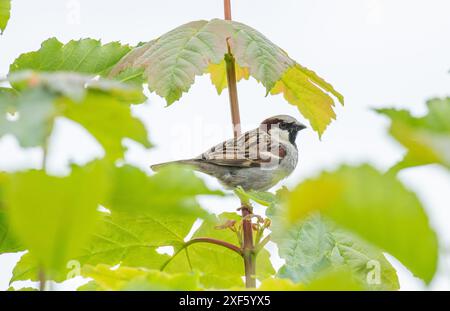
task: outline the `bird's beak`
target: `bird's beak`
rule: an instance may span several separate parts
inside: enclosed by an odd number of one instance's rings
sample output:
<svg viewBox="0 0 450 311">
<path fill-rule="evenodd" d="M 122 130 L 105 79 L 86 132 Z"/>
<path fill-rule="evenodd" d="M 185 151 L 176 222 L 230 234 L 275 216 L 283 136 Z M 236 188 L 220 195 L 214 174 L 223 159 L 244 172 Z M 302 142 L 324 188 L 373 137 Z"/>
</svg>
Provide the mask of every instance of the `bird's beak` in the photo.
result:
<svg viewBox="0 0 450 311">
<path fill-rule="evenodd" d="M 300 131 L 307 128 L 308 127 L 300 123 L 297 123 L 296 126 L 297 130 Z"/>
</svg>

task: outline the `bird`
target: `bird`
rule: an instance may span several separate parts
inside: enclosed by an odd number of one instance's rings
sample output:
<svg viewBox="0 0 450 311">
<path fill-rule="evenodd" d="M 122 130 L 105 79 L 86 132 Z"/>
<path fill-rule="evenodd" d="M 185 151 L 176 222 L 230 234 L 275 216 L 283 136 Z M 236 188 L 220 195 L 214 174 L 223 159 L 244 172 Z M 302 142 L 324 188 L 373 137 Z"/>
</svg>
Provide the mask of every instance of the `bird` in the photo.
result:
<svg viewBox="0 0 450 311">
<path fill-rule="evenodd" d="M 152 165 L 152 170 L 156 172 L 167 165 L 176 164 L 183 164 L 191 166 L 195 170 L 209 175 L 218 179 L 226 189 L 232 189 L 241 188 L 246 191 L 267 191 L 292 173 L 298 164 L 298 149 L 296 143 L 297 133 L 307 127 L 293 117 L 286 115 L 276 115 L 262 121 L 258 128 L 251 130 L 231 139 L 225 141 L 212 147 L 195 158 L 168 162 Z"/>
</svg>

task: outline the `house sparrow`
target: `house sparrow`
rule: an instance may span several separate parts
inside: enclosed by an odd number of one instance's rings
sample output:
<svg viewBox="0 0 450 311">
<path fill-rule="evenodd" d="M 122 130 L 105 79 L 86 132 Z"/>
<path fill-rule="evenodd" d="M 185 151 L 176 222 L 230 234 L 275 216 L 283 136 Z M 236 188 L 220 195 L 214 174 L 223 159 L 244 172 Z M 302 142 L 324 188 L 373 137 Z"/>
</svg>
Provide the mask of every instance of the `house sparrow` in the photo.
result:
<svg viewBox="0 0 450 311">
<path fill-rule="evenodd" d="M 227 188 L 233 189 L 239 186 L 245 190 L 264 191 L 269 189 L 292 173 L 298 163 L 298 150 L 295 142 L 298 132 L 306 127 L 291 116 L 285 115 L 277 115 L 263 121 L 258 128 L 242 134 L 238 137 L 226 141 L 211 148 L 197 157 L 190 159 L 163 163 L 150 166 L 155 171 L 166 165 L 176 163 L 190 165 L 196 170 L 215 177 Z"/>
</svg>

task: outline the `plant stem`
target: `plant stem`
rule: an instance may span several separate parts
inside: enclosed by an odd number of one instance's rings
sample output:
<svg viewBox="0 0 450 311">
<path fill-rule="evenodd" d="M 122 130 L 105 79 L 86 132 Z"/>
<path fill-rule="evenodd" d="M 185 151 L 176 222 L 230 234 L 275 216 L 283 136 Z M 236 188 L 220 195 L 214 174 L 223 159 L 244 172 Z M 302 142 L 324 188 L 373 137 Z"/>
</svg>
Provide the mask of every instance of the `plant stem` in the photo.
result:
<svg viewBox="0 0 450 311">
<path fill-rule="evenodd" d="M 245 270 L 246 286 L 248 289 L 256 286 L 255 274 L 256 268 L 256 259 L 254 251 L 253 237 L 253 233 L 251 219 L 246 218 L 247 215 L 251 214 L 251 207 L 241 200 L 241 208 L 243 220 L 243 243 L 242 247 Z M 235 65 L 235 59 L 232 53 L 228 39 L 227 38 L 228 54 L 225 58 L 226 62 L 226 66 L 228 87 L 230 106 L 234 138 L 238 137 L 241 133 L 241 127 L 236 78 Z M 224 15 L 226 20 L 231 20 L 231 0 L 224 0 Z"/>
<path fill-rule="evenodd" d="M 226 20 L 230 20 L 232 19 L 231 16 L 231 0 L 224 0 L 224 15 Z"/>
<path fill-rule="evenodd" d="M 243 247 L 242 245 L 244 263 L 246 284 L 246 288 L 252 288 L 256 287 L 256 281 L 255 277 L 256 271 L 256 254 L 254 250 L 253 235 L 253 231 L 252 227 L 251 218 L 245 217 L 251 214 L 251 208 L 246 205 L 241 206 L 243 221 Z"/>
<path fill-rule="evenodd" d="M 46 282 L 46 278 L 44 269 L 42 268 L 40 268 L 39 273 L 39 290 L 41 291 L 45 291 Z"/>
<path fill-rule="evenodd" d="M 198 237 L 200 238 L 195 238 L 190 240 L 184 244 L 183 245 L 173 256 L 166 261 L 160 269 L 162 272 L 166 267 L 181 251 L 185 249 L 189 246 L 196 243 L 208 243 L 218 245 L 224 247 L 233 251 L 237 253 L 241 256 L 243 255 L 241 249 L 237 246 L 232 244 L 225 241 L 220 240 L 212 238 L 204 237 Z"/>
<path fill-rule="evenodd" d="M 42 165 L 42 170 L 45 172 L 47 168 L 48 147 L 48 142 L 49 138 L 47 136 L 42 147 L 43 153 L 41 167 Z M 46 285 L 46 276 L 45 271 L 43 267 L 40 267 L 39 270 L 38 274 L 39 282 L 39 290 L 41 291 L 45 291 Z"/>
</svg>

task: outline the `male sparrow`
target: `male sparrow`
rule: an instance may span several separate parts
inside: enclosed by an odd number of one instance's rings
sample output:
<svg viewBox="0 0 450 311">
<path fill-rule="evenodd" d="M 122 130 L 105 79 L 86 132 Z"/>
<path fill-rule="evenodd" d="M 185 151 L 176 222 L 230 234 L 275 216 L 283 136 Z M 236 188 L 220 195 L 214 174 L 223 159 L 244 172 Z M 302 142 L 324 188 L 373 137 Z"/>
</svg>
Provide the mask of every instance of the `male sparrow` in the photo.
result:
<svg viewBox="0 0 450 311">
<path fill-rule="evenodd" d="M 291 116 L 285 115 L 277 115 L 263 121 L 258 128 L 245 133 L 236 138 L 228 140 L 209 149 L 195 158 L 157 164 L 150 167 L 155 171 L 168 164 L 178 163 L 190 165 L 196 170 L 215 177 L 227 188 L 233 189 L 240 186 L 245 190 L 265 191 L 272 187 L 280 181 L 290 175 L 297 165 L 298 159 L 298 150 L 295 142 L 298 132 L 306 127 Z"/>
</svg>

